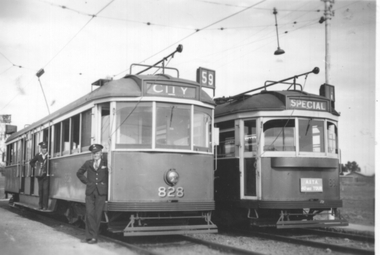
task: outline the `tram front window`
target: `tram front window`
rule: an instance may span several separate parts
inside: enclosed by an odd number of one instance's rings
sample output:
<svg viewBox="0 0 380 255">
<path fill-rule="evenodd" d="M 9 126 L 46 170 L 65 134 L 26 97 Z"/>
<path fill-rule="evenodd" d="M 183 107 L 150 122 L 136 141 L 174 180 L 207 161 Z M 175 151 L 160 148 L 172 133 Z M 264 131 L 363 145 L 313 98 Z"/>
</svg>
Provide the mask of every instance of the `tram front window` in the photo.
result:
<svg viewBox="0 0 380 255">
<path fill-rule="evenodd" d="M 212 142 L 211 132 L 212 122 L 211 117 L 212 113 L 210 109 L 207 109 L 195 106 L 194 109 L 194 126 L 193 130 L 194 138 L 194 144 L 195 150 L 202 151 L 211 151 L 211 140 Z"/>
<path fill-rule="evenodd" d="M 337 142 L 338 144 L 337 138 L 338 134 L 337 133 L 337 127 L 334 123 L 328 122 L 327 123 L 328 141 L 328 153 L 331 153 L 338 154 L 338 147 Z"/>
<path fill-rule="evenodd" d="M 156 147 L 159 148 L 186 149 L 190 149 L 191 123 L 191 107 L 188 105 L 173 104 L 165 103 L 157 103 L 156 122 Z"/>
<path fill-rule="evenodd" d="M 271 120 L 267 121 L 264 125 L 264 136 L 265 138 L 264 151 L 295 151 L 295 144 L 294 140 L 295 134 L 295 119 L 285 119 L 283 120 Z"/>
<path fill-rule="evenodd" d="M 116 113 L 117 117 L 116 126 L 117 129 L 116 134 L 116 148 L 151 148 L 152 134 L 152 103 L 138 103 L 134 102 L 132 103 L 117 103 L 116 109 Z"/>
<path fill-rule="evenodd" d="M 299 122 L 299 147 L 300 152 L 323 152 L 325 151 L 324 147 L 324 122 L 320 120 L 308 119 L 300 119 Z"/>
</svg>

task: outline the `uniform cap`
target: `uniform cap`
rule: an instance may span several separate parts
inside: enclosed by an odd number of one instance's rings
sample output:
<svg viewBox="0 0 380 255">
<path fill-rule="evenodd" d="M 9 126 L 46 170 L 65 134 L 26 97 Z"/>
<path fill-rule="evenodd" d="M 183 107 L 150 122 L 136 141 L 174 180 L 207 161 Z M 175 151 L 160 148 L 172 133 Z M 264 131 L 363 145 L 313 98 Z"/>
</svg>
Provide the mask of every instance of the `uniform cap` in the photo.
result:
<svg viewBox="0 0 380 255">
<path fill-rule="evenodd" d="M 46 142 L 40 142 L 39 144 L 41 148 L 47 148 L 48 146 Z"/>
<path fill-rule="evenodd" d="M 103 146 L 99 144 L 92 144 L 89 148 L 89 150 L 93 153 L 95 153 L 102 150 L 103 148 Z"/>
</svg>

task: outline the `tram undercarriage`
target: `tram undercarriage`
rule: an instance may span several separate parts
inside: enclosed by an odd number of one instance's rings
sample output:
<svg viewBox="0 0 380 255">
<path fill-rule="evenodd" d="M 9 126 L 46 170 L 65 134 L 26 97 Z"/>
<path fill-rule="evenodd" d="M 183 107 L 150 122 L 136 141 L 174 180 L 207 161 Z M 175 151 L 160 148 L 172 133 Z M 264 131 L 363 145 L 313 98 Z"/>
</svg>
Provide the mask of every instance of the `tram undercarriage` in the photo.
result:
<svg viewBox="0 0 380 255">
<path fill-rule="evenodd" d="M 274 202 L 276 201 L 255 201 L 257 202 L 249 201 L 240 201 L 242 202 L 228 203 L 224 203 L 217 205 L 217 214 L 214 220 L 217 224 L 228 226 L 239 226 L 262 227 L 283 229 L 288 228 L 314 228 L 323 227 L 344 226 L 348 226 L 348 222 L 340 213 L 337 207 L 296 208 L 295 206 L 302 204 L 298 201 L 286 201 L 285 203 L 280 201 Z M 327 206 L 339 204 L 339 201 L 323 201 Z M 306 201 L 305 204 L 310 205 L 310 201 Z M 289 207 L 283 206 L 285 204 L 291 205 Z"/>
<path fill-rule="evenodd" d="M 347 226 L 348 222 L 341 216 L 337 208 L 314 209 L 306 208 L 301 209 L 279 210 L 266 210 L 248 209 L 248 217 L 250 221 L 250 226 L 265 227 L 275 227 L 279 229 L 292 228 L 313 228 L 324 227 L 343 226 Z M 269 214 L 273 217 L 268 217 Z M 261 214 L 264 217 L 260 217 Z"/>
<path fill-rule="evenodd" d="M 123 233 L 124 236 L 139 236 L 162 235 L 197 233 L 217 233 L 217 227 L 211 220 L 211 211 L 196 211 L 192 212 L 168 211 L 155 212 L 151 211 L 147 212 L 141 211 L 137 211 L 129 212 L 119 208 L 120 211 L 111 210 L 115 204 L 113 203 L 109 203 L 105 205 L 104 215 L 102 222 L 107 230 L 108 231 L 114 233 Z M 65 216 L 70 224 L 74 224 L 80 221 L 85 221 L 85 205 L 81 203 L 62 201 L 57 208 L 57 212 Z"/>
</svg>

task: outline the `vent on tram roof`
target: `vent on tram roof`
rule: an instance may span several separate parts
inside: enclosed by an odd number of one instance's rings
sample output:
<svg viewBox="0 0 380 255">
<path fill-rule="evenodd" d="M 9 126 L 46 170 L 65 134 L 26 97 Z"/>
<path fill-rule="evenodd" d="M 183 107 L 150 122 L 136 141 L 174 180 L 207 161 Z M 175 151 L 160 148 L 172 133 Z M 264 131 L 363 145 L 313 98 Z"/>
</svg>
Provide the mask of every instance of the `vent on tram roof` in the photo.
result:
<svg viewBox="0 0 380 255">
<path fill-rule="evenodd" d="M 91 84 L 91 85 L 96 86 L 102 86 L 112 80 L 110 79 L 100 79 L 96 81 Z"/>
</svg>

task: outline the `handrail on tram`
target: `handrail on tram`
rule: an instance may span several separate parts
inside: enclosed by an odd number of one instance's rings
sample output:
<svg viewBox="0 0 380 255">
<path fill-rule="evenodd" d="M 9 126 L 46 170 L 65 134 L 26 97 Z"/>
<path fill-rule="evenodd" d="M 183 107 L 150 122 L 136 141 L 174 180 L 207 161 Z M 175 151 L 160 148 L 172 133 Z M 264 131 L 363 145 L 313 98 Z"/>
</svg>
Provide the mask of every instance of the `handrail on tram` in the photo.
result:
<svg viewBox="0 0 380 255">
<path fill-rule="evenodd" d="M 293 86 L 294 86 L 294 90 L 296 90 L 296 86 L 299 86 L 301 91 L 303 91 L 303 88 L 301 84 L 292 82 L 281 82 L 281 84 L 288 84 L 290 85 L 287 90 L 288 90 Z M 267 80 L 264 85 L 266 91 L 266 86 L 268 85 L 265 85 L 269 82 L 274 83 L 272 82 L 277 82 L 275 81 Z"/>
<path fill-rule="evenodd" d="M 270 83 L 271 84 L 265 84 L 264 86 L 250 90 L 247 91 L 230 97 L 229 99 L 236 99 L 248 93 L 256 91 L 264 88 L 266 89 L 267 87 L 275 85 L 279 83 L 283 83 L 286 81 L 291 80 L 289 79 L 294 79 L 294 80 L 300 77 L 301 76 L 307 75 L 311 73 L 318 74 L 320 70 L 319 69 L 318 67 L 315 67 L 313 70 L 308 72 L 290 77 L 279 81 L 275 81 Z M 294 83 L 291 84 L 295 84 L 295 81 Z"/>
<path fill-rule="evenodd" d="M 179 52 L 180 54 L 183 50 L 183 46 L 180 44 L 179 44 L 174 52 L 165 57 L 161 60 L 157 62 L 153 65 L 152 65 L 132 64 L 130 68 L 130 74 L 132 74 L 132 66 L 135 65 L 146 66 L 147 68 L 137 73 L 136 75 L 138 75 L 154 67 L 156 68 L 163 69 L 163 74 L 165 69 L 173 69 L 177 71 L 177 78 L 179 78 L 179 73 L 178 69 L 174 68 L 165 67 L 165 61 L 169 58 L 171 57 L 174 58 L 175 53 Z M 161 63 L 162 63 L 162 66 L 156 66 Z"/>
<path fill-rule="evenodd" d="M 141 73 L 146 71 L 152 68 L 156 68 L 161 69 L 161 67 L 164 71 L 164 69 L 168 69 L 173 70 L 177 72 L 177 78 L 179 78 L 179 70 L 176 68 L 171 67 L 155 66 L 149 65 L 139 64 L 133 63 L 135 64 L 131 64 L 130 69 L 130 73 L 132 73 L 132 67 L 134 66 L 138 66 L 149 67 L 144 70 L 139 72 L 139 73 L 135 74 L 137 75 L 141 74 Z"/>
</svg>

